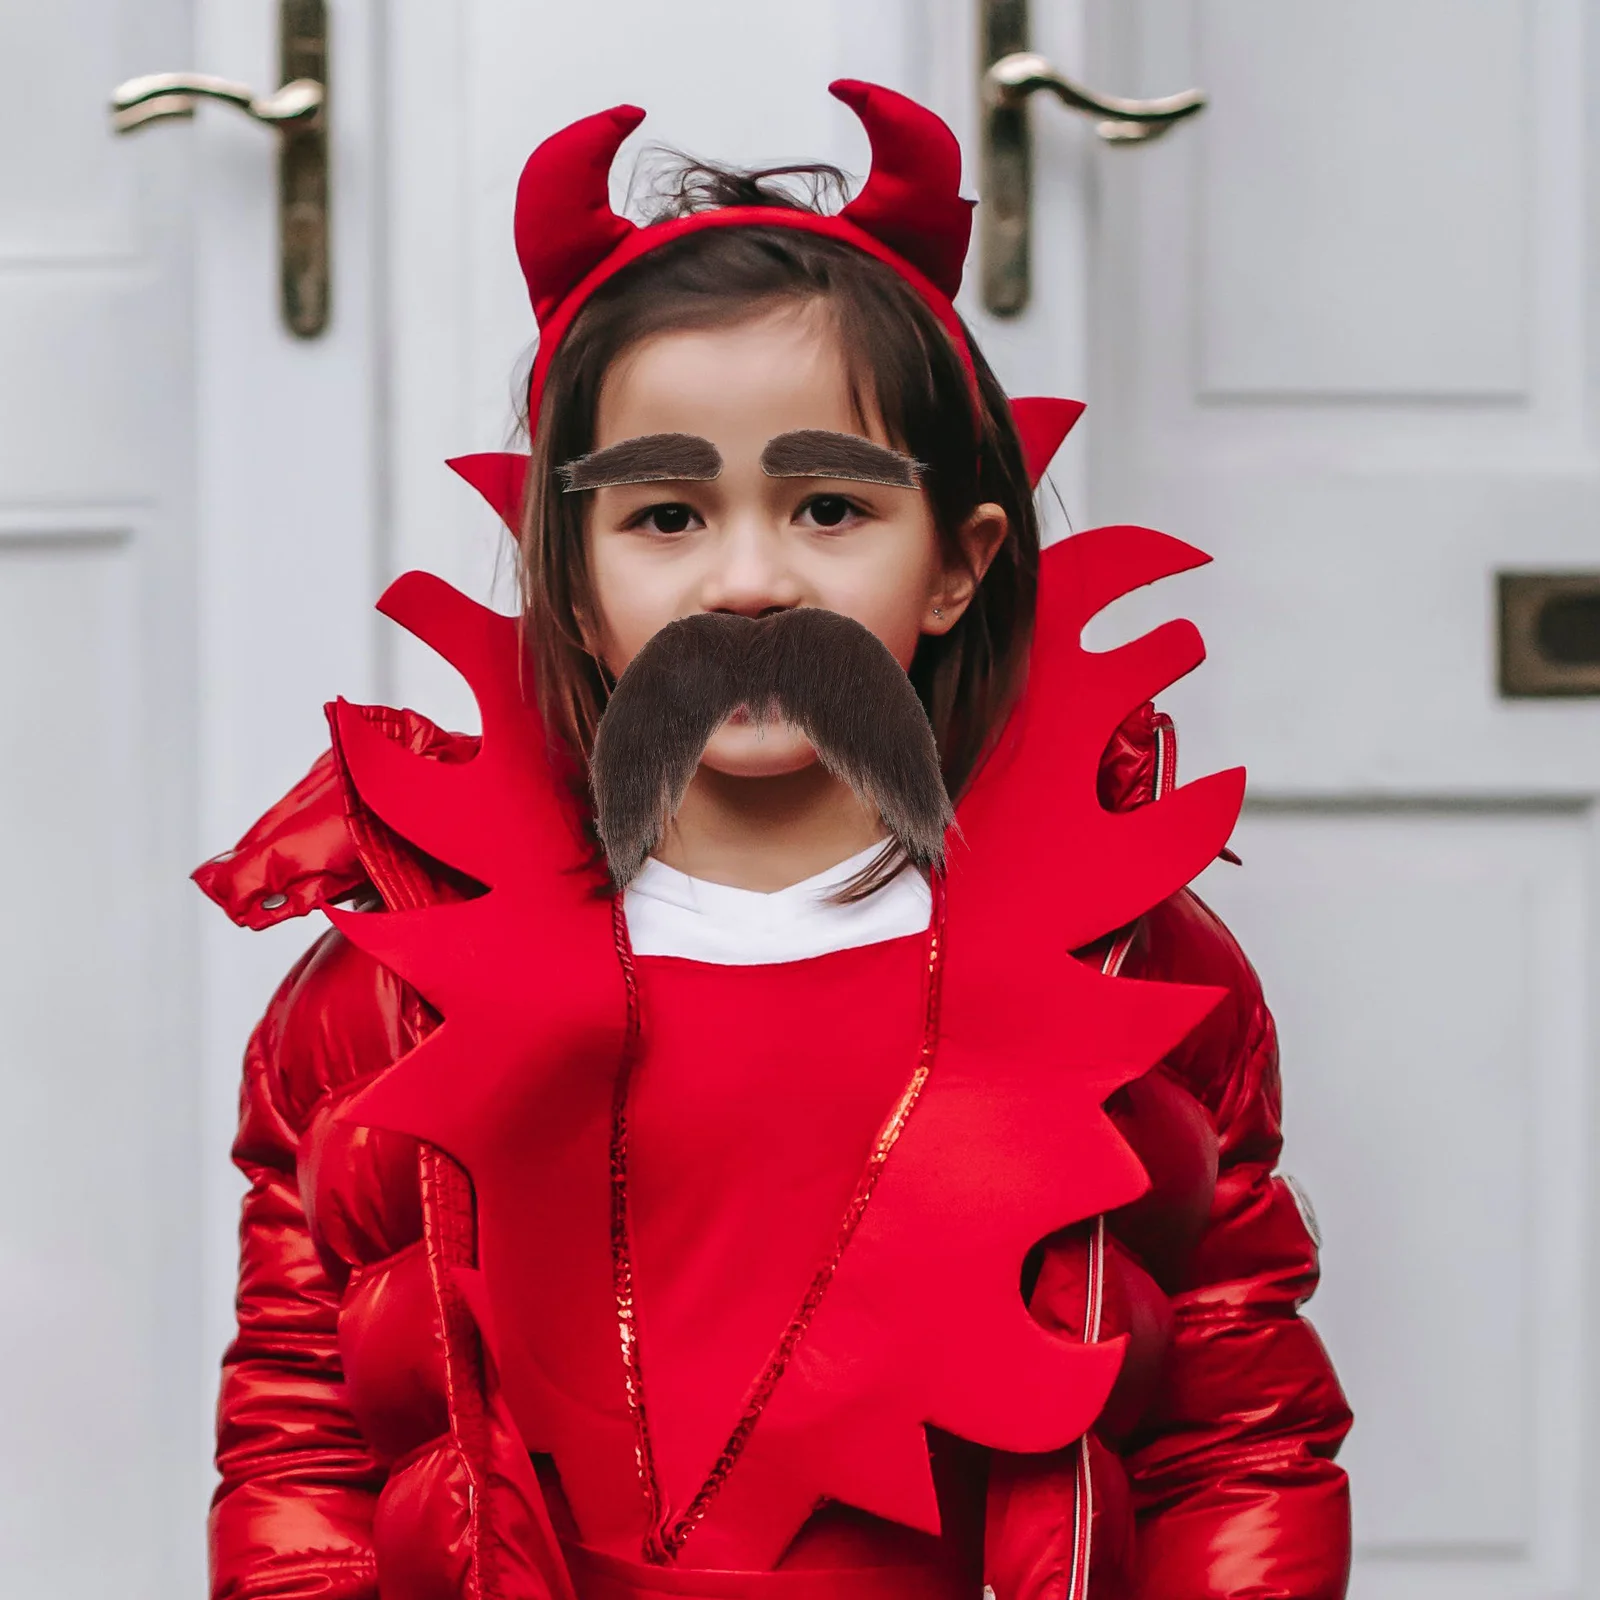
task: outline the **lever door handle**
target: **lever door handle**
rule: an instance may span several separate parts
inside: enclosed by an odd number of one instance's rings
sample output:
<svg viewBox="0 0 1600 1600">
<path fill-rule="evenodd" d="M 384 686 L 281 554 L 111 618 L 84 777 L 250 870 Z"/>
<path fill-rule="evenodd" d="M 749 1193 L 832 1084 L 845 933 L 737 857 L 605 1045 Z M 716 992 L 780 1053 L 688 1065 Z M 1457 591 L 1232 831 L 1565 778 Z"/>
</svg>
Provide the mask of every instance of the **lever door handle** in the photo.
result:
<svg viewBox="0 0 1600 1600">
<path fill-rule="evenodd" d="M 301 339 L 322 334 L 328 323 L 331 275 L 328 193 L 329 123 L 326 0 L 279 0 L 281 87 L 260 96 L 247 84 L 209 74 L 181 72 L 159 73 L 128 79 L 113 91 L 111 106 L 113 131 L 123 135 L 164 120 L 192 119 L 202 99 L 232 105 L 259 123 L 278 130 L 279 245 L 282 313 L 289 330 Z"/>
<path fill-rule="evenodd" d="M 1207 97 L 1201 90 L 1190 90 L 1164 98 L 1136 99 L 1099 95 L 1083 88 L 1059 72 L 1043 56 L 1021 51 L 1006 55 L 990 65 L 984 76 L 984 95 L 987 109 L 1020 109 L 1034 93 L 1046 89 L 1071 108 L 1099 118 L 1095 131 L 1104 142 L 1115 144 L 1148 142 L 1163 135 L 1178 122 L 1199 113 L 1207 103 Z"/>
<path fill-rule="evenodd" d="M 1032 142 L 1027 105 L 1032 96 L 1044 90 L 1075 111 L 1095 118 L 1095 133 L 1103 143 L 1120 147 L 1147 145 L 1163 137 L 1173 126 L 1198 114 L 1207 104 L 1207 95 L 1196 89 L 1157 99 L 1131 99 L 1095 93 L 1070 79 L 1030 47 L 1029 0 L 979 0 L 982 44 L 980 206 L 977 213 L 983 303 L 990 313 L 1007 318 L 1024 312 L 1031 298 Z"/>
<path fill-rule="evenodd" d="M 159 73 L 129 79 L 115 88 L 112 98 L 113 126 L 117 133 L 128 133 L 158 120 L 193 117 L 198 99 L 208 99 L 236 106 L 257 121 L 274 126 L 306 125 L 319 117 L 326 98 L 325 85 L 306 77 L 292 80 L 270 95 L 258 96 L 245 84 L 200 73 Z"/>
</svg>

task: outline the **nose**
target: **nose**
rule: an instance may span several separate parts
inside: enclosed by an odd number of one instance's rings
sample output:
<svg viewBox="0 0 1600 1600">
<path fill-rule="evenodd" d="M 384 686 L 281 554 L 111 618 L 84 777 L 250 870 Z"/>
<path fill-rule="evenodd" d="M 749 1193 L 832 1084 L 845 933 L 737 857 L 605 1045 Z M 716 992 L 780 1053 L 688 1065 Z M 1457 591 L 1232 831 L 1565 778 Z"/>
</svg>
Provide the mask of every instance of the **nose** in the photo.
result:
<svg viewBox="0 0 1600 1600">
<path fill-rule="evenodd" d="M 754 520 L 727 528 L 702 583 L 701 606 L 704 611 L 724 611 L 751 617 L 799 606 L 805 598 L 803 586 L 787 558 L 786 543 L 777 531 Z"/>
</svg>

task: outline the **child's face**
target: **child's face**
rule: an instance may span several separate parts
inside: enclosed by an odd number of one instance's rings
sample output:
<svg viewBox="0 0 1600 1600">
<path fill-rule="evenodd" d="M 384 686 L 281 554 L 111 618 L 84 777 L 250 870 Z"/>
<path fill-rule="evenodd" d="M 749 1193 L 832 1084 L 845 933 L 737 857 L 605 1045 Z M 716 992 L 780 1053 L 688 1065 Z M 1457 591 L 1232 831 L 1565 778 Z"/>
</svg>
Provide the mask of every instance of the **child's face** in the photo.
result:
<svg viewBox="0 0 1600 1600">
<path fill-rule="evenodd" d="M 596 611 L 594 647 L 612 673 L 619 675 L 646 641 L 669 621 L 703 611 L 730 611 L 753 616 L 797 606 L 821 606 L 867 626 L 907 668 L 922 634 L 948 631 L 977 587 L 967 564 L 948 569 L 924 491 L 847 478 L 771 476 L 761 462 L 769 441 L 807 429 L 892 444 L 875 418 L 864 427 L 853 412 L 845 366 L 827 315 L 814 306 L 786 308 L 730 327 L 656 335 L 627 350 L 605 377 L 598 406 L 594 451 L 654 435 L 688 435 L 710 443 L 721 460 L 717 476 L 605 486 L 594 489 L 585 530 Z M 767 776 L 799 770 L 817 759 L 807 740 L 794 728 L 759 728 L 738 717 L 717 730 L 702 764 L 730 776 Z M 993 505 L 980 507 L 961 532 L 979 573 L 1006 531 L 1005 512 Z"/>
</svg>

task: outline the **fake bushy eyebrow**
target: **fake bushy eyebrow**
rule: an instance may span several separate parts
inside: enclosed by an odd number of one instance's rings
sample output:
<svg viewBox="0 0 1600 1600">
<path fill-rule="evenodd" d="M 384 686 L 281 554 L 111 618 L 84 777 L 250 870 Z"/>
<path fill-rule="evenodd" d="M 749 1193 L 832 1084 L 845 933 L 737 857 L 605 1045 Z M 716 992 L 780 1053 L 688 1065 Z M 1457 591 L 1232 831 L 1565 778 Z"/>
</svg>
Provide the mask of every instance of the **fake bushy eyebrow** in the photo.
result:
<svg viewBox="0 0 1600 1600">
<path fill-rule="evenodd" d="M 659 481 L 696 481 L 716 479 L 724 466 L 719 452 L 711 442 L 698 436 L 679 433 L 663 433 L 633 437 L 558 466 L 556 470 L 565 493 Z"/>
<path fill-rule="evenodd" d="M 761 456 L 761 465 L 766 474 L 775 477 L 809 477 L 850 480 L 913 489 L 920 485 L 923 465 L 907 455 L 860 436 L 818 429 L 801 429 L 782 434 L 770 439 Z"/>
</svg>

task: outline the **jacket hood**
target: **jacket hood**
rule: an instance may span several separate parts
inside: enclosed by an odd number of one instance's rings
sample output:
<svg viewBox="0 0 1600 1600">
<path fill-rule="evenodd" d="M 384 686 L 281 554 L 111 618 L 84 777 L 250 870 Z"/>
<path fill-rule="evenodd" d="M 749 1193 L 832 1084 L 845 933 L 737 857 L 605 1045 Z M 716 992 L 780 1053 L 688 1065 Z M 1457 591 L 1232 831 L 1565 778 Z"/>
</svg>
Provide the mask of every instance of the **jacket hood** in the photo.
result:
<svg viewBox="0 0 1600 1600">
<path fill-rule="evenodd" d="M 235 846 L 202 864 L 192 875 L 199 888 L 240 927 L 259 931 L 325 906 L 356 898 L 373 886 L 351 827 L 354 798 L 335 746 L 319 755 L 309 772 L 246 831 Z M 479 748 L 477 736 L 449 733 L 410 709 L 372 706 L 358 708 L 361 715 L 410 752 L 450 762 L 469 761 Z"/>
</svg>

